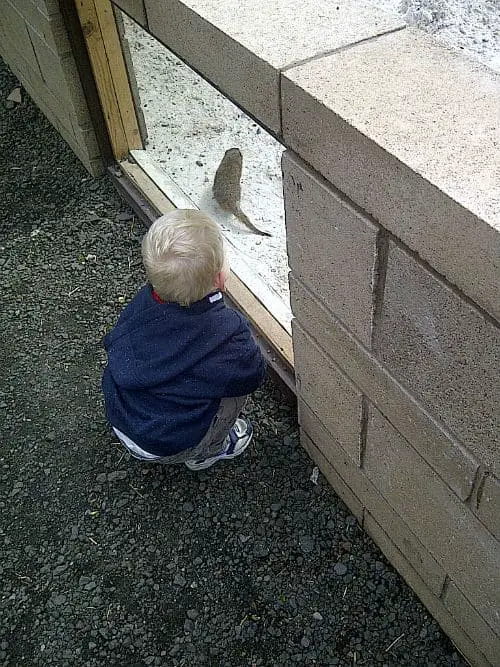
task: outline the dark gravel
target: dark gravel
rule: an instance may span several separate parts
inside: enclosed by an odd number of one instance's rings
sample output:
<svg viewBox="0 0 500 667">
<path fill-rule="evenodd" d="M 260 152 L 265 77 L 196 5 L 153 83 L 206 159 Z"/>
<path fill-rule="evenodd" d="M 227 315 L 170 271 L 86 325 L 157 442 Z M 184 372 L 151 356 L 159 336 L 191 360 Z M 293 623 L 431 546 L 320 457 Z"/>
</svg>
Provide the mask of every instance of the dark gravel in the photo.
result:
<svg viewBox="0 0 500 667">
<path fill-rule="evenodd" d="M 143 230 L 104 178 L 94 182 L 23 91 L 23 105 L 8 109 L 4 101 L 16 81 L 2 64 L 0 71 L 0 172 L 2 177 L 0 256 L 1 323 L 0 418 L 2 436 L 0 468 L 1 550 L 0 664 L 5 666 L 196 665 L 230 666 L 277 665 L 465 665 L 451 644 L 321 477 L 316 485 L 310 481 L 313 465 L 298 444 L 296 416 L 277 388 L 268 383 L 249 405 L 248 412 L 257 427 L 254 444 L 240 459 L 197 474 L 181 466 L 169 468 L 142 464 L 125 455 L 109 432 L 103 417 L 100 380 L 104 357 L 99 341 L 142 281 L 138 244 Z"/>
</svg>

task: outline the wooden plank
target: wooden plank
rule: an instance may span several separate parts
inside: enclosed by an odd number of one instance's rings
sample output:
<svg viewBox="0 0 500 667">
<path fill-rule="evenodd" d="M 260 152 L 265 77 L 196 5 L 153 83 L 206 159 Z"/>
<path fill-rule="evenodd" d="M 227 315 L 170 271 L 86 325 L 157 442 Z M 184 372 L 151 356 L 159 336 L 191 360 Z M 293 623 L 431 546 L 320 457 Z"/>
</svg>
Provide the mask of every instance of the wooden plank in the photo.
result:
<svg viewBox="0 0 500 667">
<path fill-rule="evenodd" d="M 73 0 L 60 0 L 59 5 L 61 13 L 82 86 L 89 110 L 92 124 L 95 132 L 101 156 L 106 166 L 114 162 L 113 151 L 103 112 L 95 79 L 93 74 L 90 60 L 77 10 Z"/>
<path fill-rule="evenodd" d="M 198 209 L 196 205 L 179 187 L 175 182 L 155 161 L 146 150 L 132 150 L 131 155 L 133 158 L 144 171 L 154 182 L 163 193 L 174 203 L 176 208 Z"/>
<path fill-rule="evenodd" d="M 128 144 L 122 120 L 107 56 L 96 10 L 93 0 L 74 0 L 77 10 L 85 40 L 101 103 L 114 155 L 117 160 L 124 159 L 128 153 Z"/>
<path fill-rule="evenodd" d="M 93 0 L 103 40 L 109 68 L 113 83 L 119 111 L 129 150 L 142 148 L 142 142 L 125 63 L 112 5 L 110 0 Z"/>
<path fill-rule="evenodd" d="M 158 212 L 159 215 L 174 210 L 176 207 L 164 194 L 156 185 L 153 180 L 149 177 L 139 165 L 127 161 L 123 161 L 119 164 L 123 170 L 129 177 L 137 188 Z"/>
<path fill-rule="evenodd" d="M 275 318 L 255 296 L 245 284 L 232 272 L 231 273 L 227 286 L 228 294 L 241 311 L 243 312 L 253 325 L 272 345 L 276 349 L 291 368 L 294 369 L 294 362 L 292 340 L 291 335 L 283 328 Z"/>
</svg>

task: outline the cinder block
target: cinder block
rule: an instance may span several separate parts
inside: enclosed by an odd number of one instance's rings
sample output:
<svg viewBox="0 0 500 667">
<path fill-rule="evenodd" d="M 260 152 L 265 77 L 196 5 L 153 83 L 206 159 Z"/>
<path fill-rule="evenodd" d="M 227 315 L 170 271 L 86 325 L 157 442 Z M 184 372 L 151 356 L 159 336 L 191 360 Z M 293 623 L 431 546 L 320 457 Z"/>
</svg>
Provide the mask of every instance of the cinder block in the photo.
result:
<svg viewBox="0 0 500 667">
<path fill-rule="evenodd" d="M 302 435 L 306 435 L 309 441 L 303 437 L 302 442 L 336 491 L 359 519 L 359 508 L 360 504 L 371 512 L 391 537 L 397 547 L 426 583 L 426 586 L 438 596 L 441 594 L 445 580 L 445 573 L 442 567 L 423 545 L 410 528 L 394 510 L 362 471 L 355 465 L 347 454 L 326 430 L 319 420 L 301 398 L 298 400 L 299 420 Z"/>
<path fill-rule="evenodd" d="M 67 115 L 75 115 L 80 122 L 87 122 L 89 118 L 89 112 L 74 59 L 72 53 L 61 57 L 50 50 L 37 33 L 30 31 L 31 40 L 35 49 L 42 76 L 47 87 L 58 100 L 61 107 L 65 107 Z"/>
<path fill-rule="evenodd" d="M 94 176 L 100 176 L 103 172 L 103 163 L 100 154 L 91 150 L 93 143 L 91 136 L 93 129 L 76 127 L 76 132 L 71 118 L 62 113 L 59 102 L 41 82 L 24 67 L 19 68 L 14 63 L 12 70 L 21 82 L 24 88 L 50 122 L 56 129 L 88 171 Z M 37 81 L 33 86 L 33 77 Z"/>
<path fill-rule="evenodd" d="M 475 633 L 475 629 L 459 614 L 456 618 L 454 613 L 449 611 L 430 589 L 391 540 L 390 536 L 385 532 L 370 513 L 365 510 L 365 517 L 364 528 L 379 547 L 387 558 L 398 571 L 424 604 L 456 646 L 474 667 L 493 667 L 496 663 L 487 659 L 480 641 L 481 637 Z"/>
<path fill-rule="evenodd" d="M 443 597 L 443 602 L 445 606 L 460 625 L 467 630 L 470 635 L 481 649 L 492 665 L 498 664 L 498 660 L 500 656 L 500 639 L 499 637 L 500 625 L 496 625 L 496 631 L 488 625 L 453 582 L 450 582 Z"/>
<path fill-rule="evenodd" d="M 389 254 L 383 306 L 374 344 L 382 361 L 389 371 L 462 441 L 480 462 L 500 476 L 500 329 L 395 244 L 391 242 Z"/>
<path fill-rule="evenodd" d="M 73 129 L 73 133 L 78 144 L 87 154 L 89 160 L 97 159 L 101 158 L 101 154 L 95 133 L 93 127 L 82 127 L 73 123 L 72 122 Z"/>
<path fill-rule="evenodd" d="M 144 4 L 144 0 L 112 0 L 114 4 L 124 12 L 132 19 L 148 31 L 148 23 Z"/>
<path fill-rule="evenodd" d="M 349 380 L 322 352 L 295 320 L 293 326 L 294 361 L 297 390 L 301 398 L 315 414 L 332 436 L 342 447 L 356 465 L 361 465 L 360 439 L 362 412 L 362 394 Z"/>
<path fill-rule="evenodd" d="M 49 16 L 41 10 L 33 0 L 15 0 L 15 5 L 16 9 L 23 17 L 26 23 L 32 31 L 35 31 L 38 35 L 55 54 L 63 55 L 71 52 L 71 48 L 62 17 L 60 13 L 55 13 Z"/>
<path fill-rule="evenodd" d="M 487 530 L 468 507 L 457 498 L 403 437 L 396 431 L 377 409 L 370 407 L 363 471 L 405 523 L 411 527 L 416 536 L 461 589 L 470 601 L 491 627 L 497 627 L 500 621 L 500 587 L 491 584 L 499 581 L 500 544 Z"/>
<path fill-rule="evenodd" d="M 500 254 L 499 183 L 495 168 L 498 163 L 497 115 L 500 92 L 500 76 L 488 68 L 446 48 L 421 31 L 407 29 L 387 34 L 290 69 L 282 77 L 282 109 L 284 142 L 349 197 L 489 312 L 500 320 L 499 260 Z"/>
<path fill-rule="evenodd" d="M 328 354 L 338 366 L 351 380 L 411 443 L 439 474 L 459 497 L 464 500 L 470 496 L 479 466 L 472 456 L 451 437 L 424 409 L 408 391 L 404 389 L 343 325 L 291 274 L 290 281 L 292 311 L 300 324 Z"/>
<path fill-rule="evenodd" d="M 49 17 L 59 13 L 59 0 L 34 0 L 39 10 Z"/>
<path fill-rule="evenodd" d="M 36 55 L 31 40 L 26 23 L 23 17 L 11 3 L 11 0 L 5 0 L 0 7 L 0 29 L 2 32 L 2 51 L 5 53 L 11 53 L 14 51 L 21 56 L 31 70 L 39 72 L 39 67 Z"/>
<path fill-rule="evenodd" d="M 282 160 L 288 255 L 290 267 L 296 276 L 312 290 L 325 304 L 368 348 L 371 344 L 372 306 L 376 244 L 378 227 L 354 209 L 317 174 L 290 152 L 286 150 Z"/>
<path fill-rule="evenodd" d="M 320 0 L 310 3 L 299 0 L 273 1 L 264 3 L 202 0 L 145 0 L 146 12 L 151 33 L 238 104 L 276 134 L 280 134 L 279 71 L 296 63 L 402 26 L 402 22 L 393 16 L 380 11 L 371 4 L 362 0 L 352 0 L 337 7 L 328 0 Z"/>
<path fill-rule="evenodd" d="M 500 481 L 492 476 L 487 475 L 482 486 L 480 497 L 477 509 L 477 513 L 480 519 L 498 540 L 500 540 Z"/>
</svg>

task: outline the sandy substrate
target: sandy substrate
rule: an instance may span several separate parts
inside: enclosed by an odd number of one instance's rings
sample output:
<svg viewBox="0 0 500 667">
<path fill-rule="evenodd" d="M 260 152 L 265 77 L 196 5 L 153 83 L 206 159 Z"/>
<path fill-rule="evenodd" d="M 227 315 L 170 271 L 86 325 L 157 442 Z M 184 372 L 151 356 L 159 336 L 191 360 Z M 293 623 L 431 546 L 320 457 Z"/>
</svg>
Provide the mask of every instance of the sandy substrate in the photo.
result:
<svg viewBox="0 0 500 667">
<path fill-rule="evenodd" d="M 192 200 L 196 206 L 206 211 L 219 221 L 226 236 L 233 266 L 243 267 L 244 281 L 251 275 L 251 287 L 264 302 L 273 303 L 274 294 L 283 302 L 281 321 L 289 322 L 288 264 L 286 250 L 280 159 L 284 148 L 233 104 L 193 72 L 148 34 L 124 16 L 126 31 L 148 132 L 147 152 Z M 500 71 L 500 11 L 498 0 L 377 0 L 375 4 L 383 9 L 397 13 L 409 23 L 431 33 L 439 40 Z M 211 196 L 211 183 L 217 167 L 226 149 L 238 145 L 244 157 L 242 185 L 242 207 L 256 225 L 273 232 L 272 238 L 259 237 L 249 231 L 232 216 L 221 211 Z"/>
</svg>

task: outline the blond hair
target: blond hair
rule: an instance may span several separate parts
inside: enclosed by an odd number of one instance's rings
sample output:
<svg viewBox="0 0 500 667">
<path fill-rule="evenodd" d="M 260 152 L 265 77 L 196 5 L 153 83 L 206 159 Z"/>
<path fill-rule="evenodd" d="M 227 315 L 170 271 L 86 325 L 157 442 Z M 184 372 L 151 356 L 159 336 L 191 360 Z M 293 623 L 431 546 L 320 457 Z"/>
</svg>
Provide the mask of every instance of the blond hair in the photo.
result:
<svg viewBox="0 0 500 667">
<path fill-rule="evenodd" d="M 203 298 L 215 289 L 214 282 L 217 274 L 224 270 L 225 262 L 223 239 L 217 224 L 205 214 L 193 209 L 177 209 L 158 218 L 151 226 L 142 241 L 142 256 L 147 278 L 160 298 L 165 301 L 174 302 L 187 306 Z"/>
</svg>

